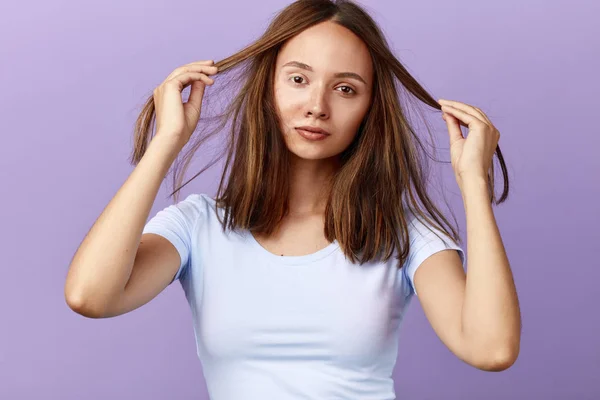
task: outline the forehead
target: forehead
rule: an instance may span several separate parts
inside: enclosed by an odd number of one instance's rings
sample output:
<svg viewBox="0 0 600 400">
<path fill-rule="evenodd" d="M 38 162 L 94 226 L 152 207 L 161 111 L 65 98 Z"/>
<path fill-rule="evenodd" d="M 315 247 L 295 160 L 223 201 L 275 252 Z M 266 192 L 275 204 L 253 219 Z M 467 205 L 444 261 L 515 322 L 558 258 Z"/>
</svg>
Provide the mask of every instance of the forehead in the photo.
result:
<svg viewBox="0 0 600 400">
<path fill-rule="evenodd" d="M 282 65 L 290 61 L 300 61 L 313 67 L 315 73 L 332 73 L 344 71 L 352 71 L 362 75 L 369 80 L 372 72 L 371 56 L 365 43 L 351 31 L 335 23 L 328 21 L 309 28 L 287 41 L 282 47 L 277 57 L 277 68 L 280 69 Z"/>
</svg>

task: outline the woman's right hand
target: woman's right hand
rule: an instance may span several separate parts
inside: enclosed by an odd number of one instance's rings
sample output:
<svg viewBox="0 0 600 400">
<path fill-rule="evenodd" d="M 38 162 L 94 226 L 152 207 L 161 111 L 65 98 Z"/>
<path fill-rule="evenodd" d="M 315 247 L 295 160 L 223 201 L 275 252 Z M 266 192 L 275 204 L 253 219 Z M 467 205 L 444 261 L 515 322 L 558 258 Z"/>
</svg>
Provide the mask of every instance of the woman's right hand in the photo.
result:
<svg viewBox="0 0 600 400">
<path fill-rule="evenodd" d="M 171 139 L 183 146 L 187 143 L 192 133 L 196 128 L 200 117 L 202 101 L 206 84 L 212 85 L 215 81 L 207 76 L 217 74 L 218 70 L 213 60 L 205 60 L 187 64 L 176 69 L 154 90 L 153 94 L 156 116 L 156 132 L 155 137 L 161 137 Z M 183 103 L 181 93 L 188 85 L 192 85 L 188 101 Z"/>
</svg>

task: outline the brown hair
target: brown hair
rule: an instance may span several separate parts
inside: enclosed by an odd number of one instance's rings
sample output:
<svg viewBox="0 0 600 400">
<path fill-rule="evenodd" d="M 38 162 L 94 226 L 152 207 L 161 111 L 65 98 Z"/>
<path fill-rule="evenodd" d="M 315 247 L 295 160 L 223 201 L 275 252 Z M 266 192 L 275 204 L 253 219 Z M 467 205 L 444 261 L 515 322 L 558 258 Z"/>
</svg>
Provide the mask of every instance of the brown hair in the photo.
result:
<svg viewBox="0 0 600 400">
<path fill-rule="evenodd" d="M 216 197 L 217 207 L 225 206 L 225 219 L 220 221 L 223 227 L 246 229 L 262 235 L 270 235 L 288 211 L 288 151 L 280 131 L 273 95 L 274 66 L 279 49 L 288 40 L 311 26 L 327 21 L 332 21 L 350 30 L 365 42 L 370 52 L 374 68 L 372 104 L 361 124 L 354 140 L 339 156 L 342 163 L 332 180 L 325 213 L 324 235 L 330 242 L 337 239 L 343 252 L 353 263 L 359 260 L 361 264 L 379 258 L 383 250 L 386 262 L 398 247 L 398 269 L 407 259 L 409 242 L 407 210 L 441 230 L 457 242 L 461 242 L 456 230 L 435 206 L 427 194 L 428 168 L 423 154 L 428 154 L 407 118 L 409 109 L 401 101 L 414 101 L 410 95 L 431 107 L 441 111 L 440 105 L 413 77 L 391 51 L 379 27 L 361 6 L 351 0 L 298 0 L 277 14 L 261 37 L 237 53 L 215 63 L 218 68 L 215 86 L 226 77 L 219 77 L 240 66 L 240 74 L 226 80 L 227 84 L 242 82 L 243 86 L 221 114 L 211 117 L 206 116 L 208 99 L 212 87 L 207 85 L 199 128 L 208 131 L 209 122 L 216 121 L 216 127 L 206 135 L 193 136 L 188 143 L 190 149 L 185 153 L 183 171 L 178 175 L 179 164 L 175 163 L 173 186 L 179 185 L 195 152 L 204 142 L 232 121 L 226 146 L 227 156 Z M 155 106 L 151 95 L 136 122 L 134 147 L 131 157 L 132 164 L 137 165 L 152 138 Z M 499 146 L 496 152 L 503 173 L 504 189 L 499 201 L 494 196 L 494 166 L 488 174 L 488 189 L 491 203 L 499 204 L 506 200 L 509 186 L 506 167 Z M 174 194 L 217 161 L 213 161 L 170 195 Z M 228 168 L 230 172 L 225 183 Z"/>
</svg>

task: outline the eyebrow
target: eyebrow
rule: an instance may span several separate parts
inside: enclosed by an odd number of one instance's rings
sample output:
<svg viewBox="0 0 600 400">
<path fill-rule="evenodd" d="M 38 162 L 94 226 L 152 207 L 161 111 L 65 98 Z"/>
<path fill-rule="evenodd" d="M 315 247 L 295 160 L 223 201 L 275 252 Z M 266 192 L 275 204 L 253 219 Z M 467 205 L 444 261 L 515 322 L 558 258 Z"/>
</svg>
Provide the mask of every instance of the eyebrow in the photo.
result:
<svg viewBox="0 0 600 400">
<path fill-rule="evenodd" d="M 339 78 L 352 78 L 357 80 L 367 85 L 367 83 L 359 74 L 352 72 L 341 72 L 334 74 L 334 77 Z M 283 67 L 290 66 L 299 68 L 304 69 L 310 71 L 314 71 L 312 67 L 304 63 L 296 61 L 291 61 L 281 66 Z"/>
</svg>

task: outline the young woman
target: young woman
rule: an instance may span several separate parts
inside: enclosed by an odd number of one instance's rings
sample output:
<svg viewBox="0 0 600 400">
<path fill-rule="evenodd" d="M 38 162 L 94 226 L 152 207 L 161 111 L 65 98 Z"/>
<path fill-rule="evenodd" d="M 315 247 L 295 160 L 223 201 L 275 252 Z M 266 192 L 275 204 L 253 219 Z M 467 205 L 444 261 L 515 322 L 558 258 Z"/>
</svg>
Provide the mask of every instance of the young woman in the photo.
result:
<svg viewBox="0 0 600 400">
<path fill-rule="evenodd" d="M 433 329 L 446 346 L 464 362 L 484 370 L 504 370 L 516 361 L 520 342 L 520 313 L 511 271 L 491 207 L 494 201 L 493 156 L 497 152 L 504 176 L 503 202 L 509 192 L 506 170 L 498 145 L 499 133 L 481 109 L 456 101 L 434 101 L 392 54 L 375 23 L 364 10 L 350 1 L 304 0 L 291 4 L 276 17 L 263 36 L 249 47 L 221 62 L 197 61 L 176 69 L 153 93 L 138 120 L 133 158 L 136 168 L 94 224 L 72 260 L 65 288 L 66 301 L 74 311 L 92 318 L 116 317 L 146 304 L 172 282 L 179 280 L 192 311 L 197 346 L 211 399 L 395 399 L 391 375 L 396 361 L 399 324 L 411 299 L 417 294 Z M 198 125 L 206 86 L 214 83 L 213 75 L 221 74 L 243 64 L 243 86 L 218 122 L 233 121 L 226 165 L 216 198 L 196 193 L 162 210 L 146 223 L 161 182 Z M 397 92 L 402 89 L 428 105 L 443 111 L 449 134 L 452 167 L 463 198 L 466 213 L 469 265 L 465 275 L 466 258 L 457 234 L 427 196 L 424 160 L 418 151 L 419 140 L 409 123 Z M 181 91 L 191 85 L 188 102 L 182 102 Z M 199 136 L 193 151 L 207 138 Z M 153 117 L 157 125 L 151 137 Z M 469 128 L 464 137 L 460 125 Z"/>
</svg>

